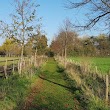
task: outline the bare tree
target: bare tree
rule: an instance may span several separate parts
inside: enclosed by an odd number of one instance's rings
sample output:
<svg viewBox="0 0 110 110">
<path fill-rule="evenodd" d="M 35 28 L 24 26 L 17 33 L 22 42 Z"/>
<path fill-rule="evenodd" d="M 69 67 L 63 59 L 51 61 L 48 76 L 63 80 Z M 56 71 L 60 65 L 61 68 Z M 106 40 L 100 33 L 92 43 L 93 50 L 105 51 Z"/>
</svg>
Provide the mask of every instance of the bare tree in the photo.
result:
<svg viewBox="0 0 110 110">
<path fill-rule="evenodd" d="M 66 7 L 70 9 L 80 9 L 81 12 L 83 7 L 84 8 L 88 9 L 85 14 L 88 20 L 87 21 L 85 25 L 79 24 L 81 25 L 75 25 L 73 26 L 79 27 L 85 29 L 89 29 L 93 27 L 98 23 L 104 22 L 102 23 L 104 23 L 106 28 L 109 29 L 110 27 L 110 0 L 67 0 L 67 2 Z"/>
<path fill-rule="evenodd" d="M 36 7 L 40 6 L 31 0 L 14 0 L 15 12 L 17 13 L 11 14 L 13 22 L 12 24 L 13 30 L 13 32 L 14 36 L 15 36 L 20 40 L 22 48 L 21 55 L 21 59 L 23 58 L 24 46 L 24 45 L 28 38 L 32 36 L 35 32 L 36 26 L 37 28 L 37 23 L 35 23 L 35 20 L 39 20 L 41 18 L 36 19 Z"/>
</svg>

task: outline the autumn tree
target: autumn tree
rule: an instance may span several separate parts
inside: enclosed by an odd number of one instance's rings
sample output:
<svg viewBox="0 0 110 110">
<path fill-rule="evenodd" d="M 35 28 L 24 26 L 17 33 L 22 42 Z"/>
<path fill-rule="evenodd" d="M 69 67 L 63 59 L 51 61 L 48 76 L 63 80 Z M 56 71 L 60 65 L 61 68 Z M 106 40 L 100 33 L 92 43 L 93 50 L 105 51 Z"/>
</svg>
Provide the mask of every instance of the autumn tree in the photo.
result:
<svg viewBox="0 0 110 110">
<path fill-rule="evenodd" d="M 73 32 L 70 20 L 69 19 L 65 19 L 63 24 L 60 30 L 60 32 L 58 36 L 61 36 L 58 38 L 62 39 L 59 41 L 62 41 L 62 45 L 64 53 L 64 64 L 66 68 L 66 64 L 67 52 L 67 45 L 73 43 L 74 45 L 74 40 L 77 35 L 75 32 Z"/>
<path fill-rule="evenodd" d="M 21 49 L 20 45 L 17 43 L 16 43 L 15 39 L 11 38 L 7 38 L 1 47 L 4 52 L 6 56 L 11 57 L 12 56 L 16 56 L 20 55 Z"/>
<path fill-rule="evenodd" d="M 50 47 L 52 51 L 53 51 L 55 55 L 61 55 L 63 58 L 63 49 L 62 45 L 63 43 L 60 39 L 59 41 L 58 35 L 51 43 Z"/>
<path fill-rule="evenodd" d="M 64 22 L 60 30 L 60 34 L 64 34 L 60 36 L 63 36 L 62 40 L 63 40 L 64 54 L 64 64 L 66 69 L 66 65 L 67 51 L 67 44 L 68 34 L 68 30 L 69 32 L 71 28 L 71 24 L 69 20 L 70 19 L 66 19 L 65 21 L 64 19 Z"/>
<path fill-rule="evenodd" d="M 59 33 L 58 34 L 52 42 L 50 48 L 51 46 L 52 51 L 53 51 L 58 54 L 61 55 L 64 59 L 64 64 L 66 68 L 66 61 L 67 55 L 70 51 L 70 47 L 72 50 L 73 46 L 74 48 L 77 43 L 78 45 L 78 39 L 77 38 L 78 34 L 74 31 L 72 29 L 70 21 L 67 19 L 64 21 L 64 23 L 60 29 Z"/>
</svg>

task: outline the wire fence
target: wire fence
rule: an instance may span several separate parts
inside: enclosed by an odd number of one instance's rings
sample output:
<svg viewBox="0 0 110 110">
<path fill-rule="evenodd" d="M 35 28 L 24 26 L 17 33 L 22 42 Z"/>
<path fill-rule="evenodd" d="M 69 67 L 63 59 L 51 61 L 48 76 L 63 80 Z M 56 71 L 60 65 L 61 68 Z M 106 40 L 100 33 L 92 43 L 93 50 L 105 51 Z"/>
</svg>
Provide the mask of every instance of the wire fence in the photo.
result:
<svg viewBox="0 0 110 110">
<path fill-rule="evenodd" d="M 82 89 L 83 89 L 85 93 L 87 93 L 90 98 L 90 96 L 92 97 L 96 97 L 100 99 L 105 100 L 107 102 L 109 101 L 110 97 L 110 72 L 109 72 L 106 74 L 101 74 L 97 69 L 97 67 L 93 68 L 95 69 L 91 68 L 91 66 L 86 62 L 88 61 L 83 62 L 83 64 L 79 63 L 80 62 L 75 62 L 71 60 L 66 59 L 66 66 L 65 70 L 66 69 L 68 74 L 71 79 L 75 80 L 80 87 L 82 87 Z M 64 58 L 60 57 L 56 57 L 56 59 L 60 64 L 64 66 Z"/>
<path fill-rule="evenodd" d="M 0 64 L 2 64 L 0 67 L 0 78 L 6 78 L 7 79 L 10 75 L 16 73 L 14 72 L 18 72 L 18 74 L 22 75 L 23 71 L 25 74 L 26 72 L 31 75 L 32 75 L 33 71 L 32 70 L 33 67 L 37 67 L 36 68 L 38 67 L 43 63 L 47 61 L 47 57 L 43 56 L 39 56 L 36 58 L 33 56 L 29 58 L 23 58 L 22 62 L 21 59 L 15 59 L 7 60 L 7 59 L 3 61 L 0 61 Z"/>
</svg>

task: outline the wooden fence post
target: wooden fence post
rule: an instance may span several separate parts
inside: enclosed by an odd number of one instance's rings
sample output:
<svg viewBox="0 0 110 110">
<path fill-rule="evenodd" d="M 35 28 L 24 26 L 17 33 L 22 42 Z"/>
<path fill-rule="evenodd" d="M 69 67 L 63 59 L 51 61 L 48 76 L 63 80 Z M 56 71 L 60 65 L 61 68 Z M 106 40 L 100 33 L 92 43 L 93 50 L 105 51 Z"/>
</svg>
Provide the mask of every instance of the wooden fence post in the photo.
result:
<svg viewBox="0 0 110 110">
<path fill-rule="evenodd" d="M 108 104 L 108 95 L 109 91 L 108 93 L 109 87 L 108 89 L 109 85 L 109 82 L 108 75 L 106 75 L 106 92 L 105 96 L 106 94 L 106 99 L 105 99 Z"/>
<path fill-rule="evenodd" d="M 14 74 L 15 67 L 14 62 L 14 58 L 13 60 L 13 72 Z"/>
<path fill-rule="evenodd" d="M 95 66 L 95 72 L 98 73 L 97 66 Z"/>
<path fill-rule="evenodd" d="M 20 61 L 18 61 L 18 74 L 19 72 L 20 67 L 19 69 L 20 64 Z"/>
<path fill-rule="evenodd" d="M 5 78 L 7 79 L 8 78 L 7 73 L 7 60 L 6 58 L 5 67 L 4 65 L 4 70 Z"/>
<path fill-rule="evenodd" d="M 19 73 L 21 76 L 22 68 L 22 63 L 23 63 L 20 59 L 19 66 Z"/>
</svg>

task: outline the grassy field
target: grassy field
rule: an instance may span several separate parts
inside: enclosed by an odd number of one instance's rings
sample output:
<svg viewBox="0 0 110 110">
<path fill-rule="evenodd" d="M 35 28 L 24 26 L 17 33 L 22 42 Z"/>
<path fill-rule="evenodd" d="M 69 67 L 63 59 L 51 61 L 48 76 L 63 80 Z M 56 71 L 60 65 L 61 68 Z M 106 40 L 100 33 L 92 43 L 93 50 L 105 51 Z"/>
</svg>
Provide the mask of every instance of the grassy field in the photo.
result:
<svg viewBox="0 0 110 110">
<path fill-rule="evenodd" d="M 0 57 L 0 61 L 3 61 L 7 59 L 8 60 L 18 59 L 20 57 Z"/>
<path fill-rule="evenodd" d="M 97 66 L 98 70 L 99 71 L 103 73 L 108 73 L 110 70 L 110 57 L 71 57 L 72 60 L 79 62 L 87 62 L 91 64 L 93 68 L 94 67 Z"/>
</svg>

